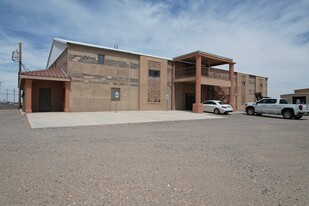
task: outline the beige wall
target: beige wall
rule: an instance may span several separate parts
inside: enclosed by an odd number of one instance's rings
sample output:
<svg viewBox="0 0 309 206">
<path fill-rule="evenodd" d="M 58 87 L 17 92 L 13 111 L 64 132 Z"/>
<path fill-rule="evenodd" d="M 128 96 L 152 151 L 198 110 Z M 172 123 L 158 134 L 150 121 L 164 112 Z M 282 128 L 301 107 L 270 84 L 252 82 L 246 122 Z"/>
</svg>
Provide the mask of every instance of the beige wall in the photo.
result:
<svg viewBox="0 0 309 206">
<path fill-rule="evenodd" d="M 309 88 L 304 88 L 306 89 L 298 89 L 293 92 L 297 93 L 309 93 Z"/>
<path fill-rule="evenodd" d="M 309 88 L 303 88 L 305 89 L 300 89 L 294 90 L 294 93 L 292 94 L 284 94 L 279 97 L 289 100 L 287 101 L 292 104 L 293 103 L 296 103 L 297 99 L 302 99 L 303 101 L 306 101 L 302 103 L 308 104 L 309 102 Z M 304 100 L 303 99 L 304 97 L 306 99 Z M 294 98 L 294 102 L 293 102 L 293 98 Z"/>
<path fill-rule="evenodd" d="M 172 72 L 172 65 L 167 63 L 169 62 L 165 59 L 161 59 L 144 56 L 140 56 L 140 72 L 139 101 L 139 109 L 142 110 L 165 110 L 166 108 L 166 95 L 169 95 L 168 106 L 169 110 L 171 107 L 171 87 L 170 87 Z M 149 102 L 148 99 L 148 94 L 149 86 L 148 82 L 149 78 L 148 74 L 149 66 L 149 61 L 157 62 L 160 63 L 160 102 Z"/>
<path fill-rule="evenodd" d="M 171 94 L 172 62 L 162 59 L 136 55 L 122 52 L 84 46 L 69 44 L 69 48 L 63 53 L 51 67 L 52 68 L 65 65 L 64 70 L 71 79 L 70 86 L 69 103 L 70 111 L 113 111 L 116 107 L 116 101 L 112 101 L 111 96 L 111 88 L 120 88 L 120 98 L 117 102 L 117 106 L 118 110 L 165 110 L 168 101 L 168 108 L 171 109 Z M 148 60 L 160 62 L 161 66 L 160 77 L 160 102 L 153 103 L 148 102 Z M 98 54 L 104 55 L 104 64 L 98 64 Z M 166 95 L 170 95 L 167 102 Z"/>
<path fill-rule="evenodd" d="M 70 45 L 68 55 L 68 74 L 71 78 L 70 99 L 70 111 L 112 111 L 116 109 L 116 101 L 112 101 L 111 96 L 111 88 L 120 88 L 120 98 L 117 102 L 117 110 L 138 110 L 139 108 L 138 96 L 139 78 L 139 57 L 135 55 L 88 47 L 74 45 Z M 98 54 L 104 55 L 104 64 L 98 64 Z"/>
<path fill-rule="evenodd" d="M 235 74 L 236 78 L 236 93 L 235 102 L 237 110 L 244 110 L 246 102 L 252 102 L 256 101 L 255 93 L 257 92 L 261 92 L 262 96 L 267 96 L 267 78 L 263 77 L 257 76 L 241 73 L 236 72 Z"/>
</svg>

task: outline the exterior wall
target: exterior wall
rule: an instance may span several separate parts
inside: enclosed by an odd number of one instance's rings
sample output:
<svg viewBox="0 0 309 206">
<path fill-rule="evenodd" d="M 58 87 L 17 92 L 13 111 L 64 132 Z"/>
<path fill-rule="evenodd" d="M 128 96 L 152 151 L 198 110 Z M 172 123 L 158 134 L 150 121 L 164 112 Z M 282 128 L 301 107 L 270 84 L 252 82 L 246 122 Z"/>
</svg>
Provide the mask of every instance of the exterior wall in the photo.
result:
<svg viewBox="0 0 309 206">
<path fill-rule="evenodd" d="M 178 110 L 186 110 L 186 94 L 195 94 L 195 84 L 193 83 L 176 83 L 175 86 L 175 109 Z M 202 100 L 204 96 L 202 93 Z M 202 87 L 202 92 L 203 90 L 203 85 Z"/>
<path fill-rule="evenodd" d="M 256 101 L 255 93 L 261 92 L 262 96 L 267 96 L 267 78 L 241 73 L 239 73 L 235 72 L 236 80 L 236 87 L 235 92 L 236 90 L 235 98 L 235 102 L 237 110 L 244 110 L 246 102 L 252 102 Z"/>
<path fill-rule="evenodd" d="M 167 60 L 144 56 L 140 56 L 140 74 L 139 79 L 140 77 L 139 96 L 139 110 L 165 110 L 168 104 L 168 108 L 171 108 L 171 103 L 170 99 L 171 95 L 172 70 L 172 66 Z M 151 77 L 149 77 L 149 70 L 153 67 L 158 67 L 154 69 L 160 70 L 160 77 L 155 79 L 155 80 Z M 154 101 L 150 97 L 155 91 L 157 96 Z M 167 94 L 169 97 L 169 101 L 166 100 Z M 155 86 L 157 88 L 151 88 Z"/>
<path fill-rule="evenodd" d="M 69 105 L 70 103 L 70 111 L 112 111 L 116 109 L 116 101 L 113 101 L 111 97 L 111 88 L 120 88 L 120 97 L 118 102 L 117 100 L 117 110 L 139 110 L 139 56 L 125 53 L 76 45 L 69 45 L 67 71 L 71 79 L 70 96 Z M 104 63 L 99 65 L 98 61 L 98 54 L 104 55 Z"/>
<path fill-rule="evenodd" d="M 235 72 L 234 79 L 234 88 L 235 88 L 234 92 L 235 100 L 234 100 L 237 110 L 244 110 L 246 102 L 251 102 L 256 101 L 255 92 L 261 92 L 263 96 L 267 96 L 267 78 L 241 73 Z M 217 84 L 210 85 L 202 85 L 201 96 L 201 101 L 213 99 L 220 100 L 225 102 L 229 102 L 229 87 L 217 86 Z M 186 93 L 195 93 L 195 87 L 194 83 L 184 82 L 176 82 L 175 87 L 175 110 L 185 110 L 185 105 L 186 101 L 185 97 Z M 226 72 L 228 75 L 228 71 L 216 69 L 213 73 L 220 73 L 223 79 L 227 79 Z M 218 79 L 213 79 L 214 82 Z"/>
<path fill-rule="evenodd" d="M 309 88 L 304 88 L 306 89 L 300 89 L 294 90 L 294 93 L 309 93 Z"/>
<path fill-rule="evenodd" d="M 67 72 L 67 66 L 68 54 L 68 50 L 66 49 L 57 59 L 50 67 L 51 68 L 61 68 L 66 74 Z"/>
<path fill-rule="evenodd" d="M 121 52 L 73 44 L 68 44 L 68 49 L 63 52 L 51 67 L 61 68 L 67 73 L 70 78 L 69 107 L 71 112 L 86 111 L 112 111 L 116 109 L 116 102 L 112 98 L 112 90 L 118 89 L 120 93 L 120 97 L 117 103 L 118 110 L 163 110 L 171 108 L 172 96 L 172 62 L 164 59 Z M 230 85 L 229 76 L 229 71 L 216 68 L 202 68 L 202 72 L 206 72 L 202 78 L 201 101 L 209 99 L 219 99 L 226 102 L 229 102 L 229 89 Z M 267 78 L 240 73 L 235 72 L 234 80 L 235 95 L 234 93 L 236 110 L 244 110 L 246 102 L 255 101 L 255 92 L 261 92 L 263 96 L 267 96 Z M 175 109 L 186 110 L 186 93 L 195 94 L 195 89 L 194 80 L 187 79 L 182 82 L 175 82 Z M 149 76 L 149 69 L 153 67 L 160 72 L 160 77 L 154 77 Z M 103 55 L 103 63 L 101 64 L 98 55 Z"/>
<path fill-rule="evenodd" d="M 279 96 L 282 98 L 287 99 L 290 104 L 294 104 L 298 101 L 302 102 L 300 103 L 308 104 L 309 102 L 309 88 L 306 88 L 302 89 L 294 90 L 294 93 L 292 94 L 284 94 Z"/>
<path fill-rule="evenodd" d="M 55 112 L 64 110 L 64 82 L 50 81 L 37 80 L 33 80 L 32 85 L 32 112 L 39 112 L 39 92 L 40 88 L 50 88 L 51 90 L 51 111 Z"/>
<path fill-rule="evenodd" d="M 300 103 L 309 104 L 309 93 L 295 93 L 293 94 L 288 94 L 280 95 L 281 98 L 287 99 L 288 103 L 292 104 L 295 103 L 296 103 L 295 100 L 300 99 L 306 98 L 305 99 L 305 101 L 303 101 Z M 294 102 L 293 100 L 294 98 Z"/>
</svg>

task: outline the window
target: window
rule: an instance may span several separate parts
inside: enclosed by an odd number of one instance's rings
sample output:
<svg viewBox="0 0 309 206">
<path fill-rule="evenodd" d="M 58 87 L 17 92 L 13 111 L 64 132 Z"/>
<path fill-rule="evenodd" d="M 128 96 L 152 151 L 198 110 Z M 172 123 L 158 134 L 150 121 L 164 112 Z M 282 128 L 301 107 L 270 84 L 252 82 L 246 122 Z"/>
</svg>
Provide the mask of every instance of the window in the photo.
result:
<svg viewBox="0 0 309 206">
<path fill-rule="evenodd" d="M 104 55 L 98 54 L 98 64 L 104 64 Z"/>
<path fill-rule="evenodd" d="M 160 71 L 159 70 L 149 69 L 149 77 L 155 77 L 159 78 L 160 76 Z"/>
<path fill-rule="evenodd" d="M 280 104 L 288 104 L 288 101 L 285 99 L 280 99 L 279 105 Z"/>
<path fill-rule="evenodd" d="M 266 99 L 265 104 L 274 104 L 278 101 L 276 99 Z"/>
<path fill-rule="evenodd" d="M 111 88 L 111 100 L 113 101 L 117 101 L 115 100 L 120 101 L 121 96 L 120 93 L 120 88 Z M 116 100 L 115 93 L 118 92 L 119 96 Z"/>
</svg>

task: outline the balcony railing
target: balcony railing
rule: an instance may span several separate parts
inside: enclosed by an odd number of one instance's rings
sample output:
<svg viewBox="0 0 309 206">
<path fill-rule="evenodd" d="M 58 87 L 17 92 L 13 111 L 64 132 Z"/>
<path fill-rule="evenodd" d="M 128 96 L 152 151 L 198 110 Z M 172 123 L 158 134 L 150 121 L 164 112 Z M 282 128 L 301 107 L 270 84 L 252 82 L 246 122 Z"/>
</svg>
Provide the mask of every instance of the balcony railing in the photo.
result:
<svg viewBox="0 0 309 206">
<path fill-rule="evenodd" d="M 205 77 L 218 79 L 225 80 L 229 80 L 229 71 L 221 70 L 216 69 L 208 67 L 202 67 L 201 70 L 201 75 Z M 195 77 L 196 75 L 196 67 L 187 67 L 185 68 L 176 68 L 175 72 L 175 76 L 176 80 L 178 78 Z"/>
</svg>

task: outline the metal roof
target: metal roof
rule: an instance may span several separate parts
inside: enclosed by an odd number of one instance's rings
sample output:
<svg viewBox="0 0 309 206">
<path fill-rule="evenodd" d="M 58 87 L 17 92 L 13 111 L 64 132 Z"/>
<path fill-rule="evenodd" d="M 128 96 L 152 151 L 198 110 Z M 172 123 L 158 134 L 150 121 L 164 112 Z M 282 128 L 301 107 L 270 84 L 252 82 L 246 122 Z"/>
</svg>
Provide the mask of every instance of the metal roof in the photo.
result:
<svg viewBox="0 0 309 206">
<path fill-rule="evenodd" d="M 57 38 L 54 38 L 53 42 L 48 59 L 46 68 L 49 68 L 56 60 L 65 50 L 68 46 L 68 44 L 72 44 L 90 47 L 108 50 L 113 51 L 126 53 L 135 55 L 152 57 L 154 58 L 165 59 L 171 61 L 173 60 L 170 58 L 163 57 L 136 52 L 119 49 L 118 49 L 97 45 L 85 43 L 74 41 Z"/>
<path fill-rule="evenodd" d="M 53 78 L 68 79 L 67 75 L 64 72 L 61 68 L 53 68 L 49 69 L 39 70 L 25 72 L 21 72 L 20 75 L 25 78 L 26 76 L 33 77 L 42 77 Z"/>
</svg>

